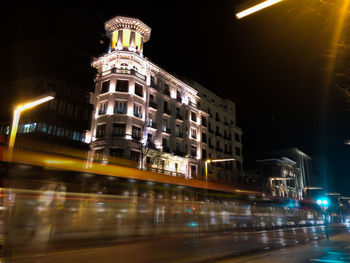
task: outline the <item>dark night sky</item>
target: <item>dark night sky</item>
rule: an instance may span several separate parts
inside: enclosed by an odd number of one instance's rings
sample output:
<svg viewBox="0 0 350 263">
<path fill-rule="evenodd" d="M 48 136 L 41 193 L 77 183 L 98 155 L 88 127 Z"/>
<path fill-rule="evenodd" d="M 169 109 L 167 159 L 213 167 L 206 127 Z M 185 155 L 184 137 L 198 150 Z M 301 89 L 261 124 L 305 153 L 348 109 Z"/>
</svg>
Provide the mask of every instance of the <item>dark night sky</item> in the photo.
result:
<svg viewBox="0 0 350 263">
<path fill-rule="evenodd" d="M 344 141 L 350 138 L 349 114 L 343 110 L 347 107 L 340 97 L 333 85 L 326 85 L 327 64 L 331 38 L 334 33 L 337 11 L 343 0 L 333 0 L 328 2 L 316 0 L 286 0 L 278 5 L 240 21 L 234 19 L 234 10 L 241 1 L 110 1 L 76 1 L 75 5 L 103 15 L 105 20 L 118 15 L 132 16 L 140 19 L 152 28 L 151 39 L 145 46 L 145 56 L 168 71 L 194 79 L 219 95 L 233 100 L 237 106 L 238 125 L 243 128 L 244 157 L 248 168 L 254 164 L 254 154 L 266 150 L 297 146 L 312 157 L 316 177 L 320 179 L 318 184 L 328 185 L 330 190 L 346 192 L 350 194 L 349 180 L 350 162 L 350 146 L 345 146 Z M 341 72 L 346 67 L 342 64 L 335 69 L 335 73 Z"/>
</svg>

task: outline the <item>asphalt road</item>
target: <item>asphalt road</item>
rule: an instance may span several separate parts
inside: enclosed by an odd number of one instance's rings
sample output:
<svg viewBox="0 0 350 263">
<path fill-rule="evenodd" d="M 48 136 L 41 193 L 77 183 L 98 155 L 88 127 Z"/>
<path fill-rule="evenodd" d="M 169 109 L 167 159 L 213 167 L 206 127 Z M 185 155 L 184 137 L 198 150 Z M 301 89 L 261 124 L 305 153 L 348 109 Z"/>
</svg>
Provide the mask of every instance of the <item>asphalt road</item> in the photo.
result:
<svg viewBox="0 0 350 263">
<path fill-rule="evenodd" d="M 14 251 L 10 262 L 22 263 L 27 262 L 75 262 L 77 263 L 82 262 L 86 263 L 93 262 L 117 262 L 119 263 L 142 262 L 213 262 L 222 258 L 228 258 L 235 255 L 251 253 L 255 251 L 294 245 L 302 243 L 301 247 L 301 251 L 308 252 L 307 247 L 313 244 L 312 240 L 320 240 L 324 238 L 324 227 L 303 227 L 305 228 L 285 229 L 270 231 L 240 232 L 232 232 L 202 236 L 194 232 L 193 235 L 183 235 L 165 236 L 157 238 L 140 240 L 140 239 L 117 243 L 109 242 L 104 244 L 100 242 L 84 247 L 67 243 L 58 247 L 48 246 L 44 244 L 40 247 L 33 248 L 29 246 L 25 248 Z M 269 262 L 266 260 L 260 261 L 259 256 L 253 261 L 221 261 L 224 262 Z M 330 231 L 334 232 L 339 231 L 339 227 L 332 227 Z M 284 257 L 283 250 L 270 253 L 282 253 L 280 257 Z M 299 256 L 301 252 L 295 252 L 296 254 L 291 250 L 292 255 Z M 285 262 L 299 262 L 297 261 L 282 261 Z M 304 241 L 312 241 L 307 243 Z"/>
<path fill-rule="evenodd" d="M 341 263 L 350 262 L 350 232 L 341 234 L 331 237 L 330 241 L 324 240 L 313 241 L 300 245 L 284 248 L 255 253 L 248 255 L 221 260 L 220 260 L 215 263 L 255 263 L 259 262 L 280 263 L 295 263 L 318 262 Z"/>
</svg>

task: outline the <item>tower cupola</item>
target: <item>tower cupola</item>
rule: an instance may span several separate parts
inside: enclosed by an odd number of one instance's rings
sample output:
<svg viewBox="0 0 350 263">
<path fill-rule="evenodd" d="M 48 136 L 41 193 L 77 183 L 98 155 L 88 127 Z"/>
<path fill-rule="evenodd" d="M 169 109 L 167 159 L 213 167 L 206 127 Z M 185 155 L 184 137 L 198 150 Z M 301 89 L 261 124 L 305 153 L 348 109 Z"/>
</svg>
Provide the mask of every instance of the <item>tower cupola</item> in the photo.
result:
<svg viewBox="0 0 350 263">
<path fill-rule="evenodd" d="M 111 39 L 110 44 L 110 50 L 127 50 L 135 52 L 142 55 L 143 51 L 143 44 L 149 40 L 151 32 L 151 28 L 138 19 L 134 18 L 118 16 L 110 20 L 105 23 L 105 28 L 108 34 Z"/>
</svg>

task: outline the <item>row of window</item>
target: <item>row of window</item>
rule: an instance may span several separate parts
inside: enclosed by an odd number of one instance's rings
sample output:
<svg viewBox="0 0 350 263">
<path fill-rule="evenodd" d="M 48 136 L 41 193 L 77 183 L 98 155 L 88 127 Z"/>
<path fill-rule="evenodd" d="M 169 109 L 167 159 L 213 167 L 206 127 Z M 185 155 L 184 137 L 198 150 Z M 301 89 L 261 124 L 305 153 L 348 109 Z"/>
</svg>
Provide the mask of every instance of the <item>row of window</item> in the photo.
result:
<svg viewBox="0 0 350 263">
<path fill-rule="evenodd" d="M 47 103 L 43 106 L 47 109 L 55 111 L 59 114 L 67 116 L 71 118 L 76 119 L 87 121 L 89 118 L 89 111 L 86 109 L 82 109 L 82 107 L 78 105 L 78 106 L 71 103 L 66 102 L 66 101 L 55 99 L 56 100 L 52 100 Z"/>
<path fill-rule="evenodd" d="M 129 92 L 129 81 L 127 80 L 122 80 L 118 79 L 116 83 L 116 91 L 121 92 Z M 101 86 L 101 90 L 100 94 L 103 94 L 109 92 L 110 88 L 110 80 L 103 82 Z M 142 97 L 143 97 L 143 86 L 137 83 L 135 83 L 135 90 L 134 94 L 139 96 Z"/>
<path fill-rule="evenodd" d="M 40 132 L 62 137 L 73 140 L 78 141 L 84 142 L 85 137 L 85 133 L 83 132 L 74 131 L 72 130 L 45 123 L 29 123 L 25 124 L 19 124 L 17 133 L 29 133 Z M 9 135 L 10 130 L 9 126 L 1 126 L 0 129 L 0 134 L 4 134 Z"/>
<path fill-rule="evenodd" d="M 121 137 L 125 137 L 126 135 L 126 124 L 124 123 L 113 123 L 112 135 L 115 136 Z M 101 125 L 97 125 L 96 132 L 96 138 L 103 138 L 105 137 L 106 129 L 106 124 L 99 124 Z M 142 135 L 141 128 L 136 126 L 132 126 L 132 132 L 131 137 L 134 139 L 140 140 L 142 137 Z"/>
</svg>

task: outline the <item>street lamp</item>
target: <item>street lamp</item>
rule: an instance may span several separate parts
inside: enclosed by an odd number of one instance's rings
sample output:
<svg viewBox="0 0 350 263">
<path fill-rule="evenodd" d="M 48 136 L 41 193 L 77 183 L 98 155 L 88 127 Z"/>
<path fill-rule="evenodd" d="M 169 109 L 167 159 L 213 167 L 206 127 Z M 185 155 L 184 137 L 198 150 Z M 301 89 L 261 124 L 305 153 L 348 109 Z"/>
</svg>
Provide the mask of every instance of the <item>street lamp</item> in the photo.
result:
<svg viewBox="0 0 350 263">
<path fill-rule="evenodd" d="M 236 13 L 236 17 L 239 19 L 243 18 L 244 17 L 259 11 L 263 9 L 278 3 L 279 2 L 284 1 L 282 0 L 267 0 L 259 4 L 255 5 L 240 12 Z"/>
<path fill-rule="evenodd" d="M 50 92 L 34 99 L 24 104 L 18 105 L 15 108 L 13 116 L 13 119 L 11 131 L 9 143 L 9 153 L 11 154 L 13 150 L 17 132 L 20 116 L 23 110 L 24 111 L 30 109 L 36 106 L 51 100 L 55 98 L 55 93 L 51 92 Z"/>
<path fill-rule="evenodd" d="M 205 162 L 205 178 L 207 182 L 208 180 L 208 163 L 221 162 L 229 161 L 233 161 L 236 159 L 232 158 L 228 158 L 224 159 L 207 159 Z"/>
</svg>

